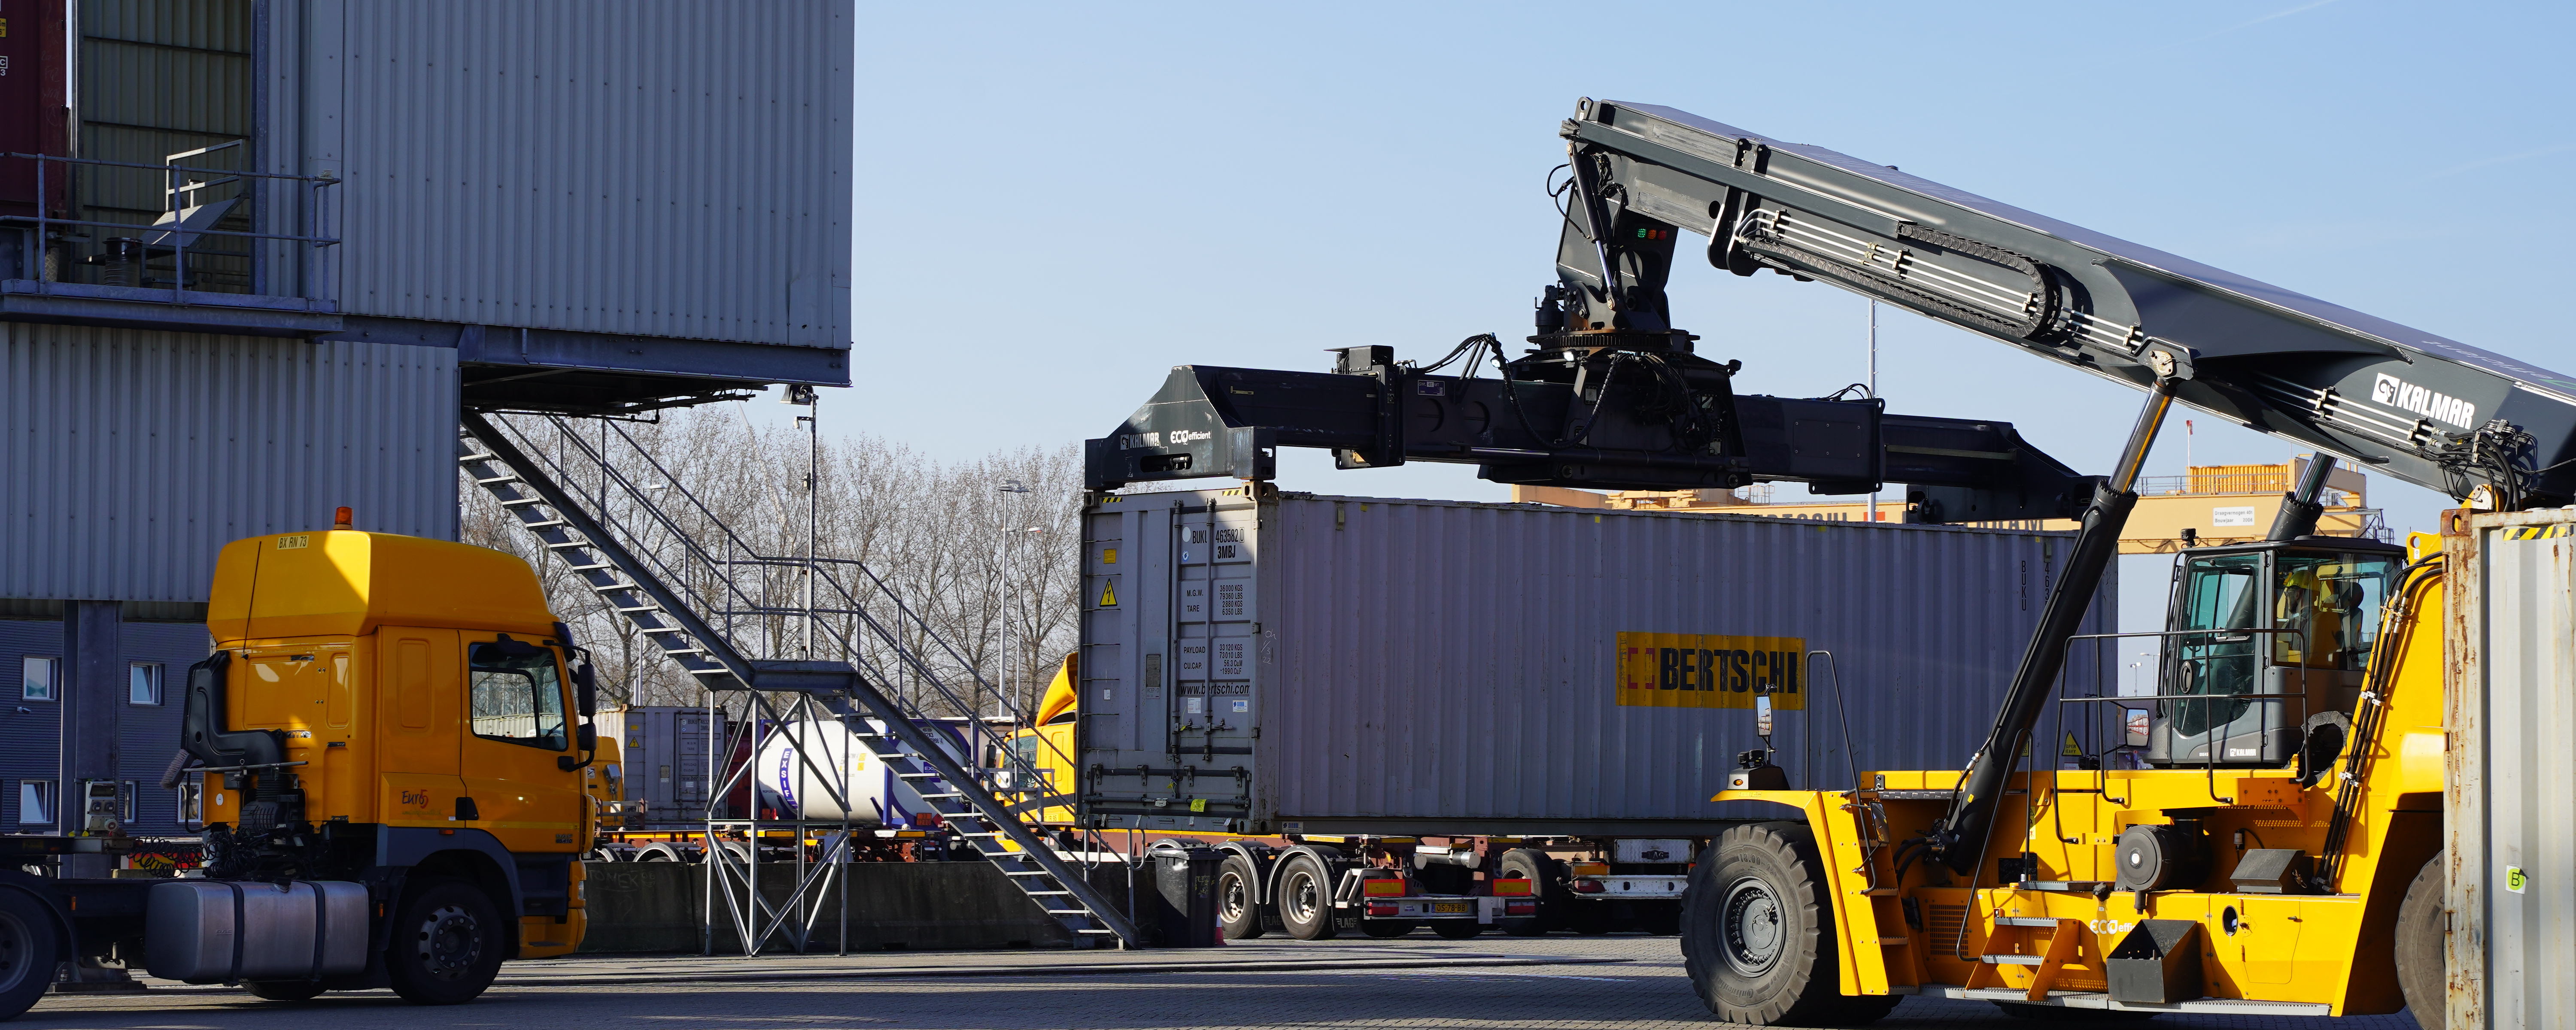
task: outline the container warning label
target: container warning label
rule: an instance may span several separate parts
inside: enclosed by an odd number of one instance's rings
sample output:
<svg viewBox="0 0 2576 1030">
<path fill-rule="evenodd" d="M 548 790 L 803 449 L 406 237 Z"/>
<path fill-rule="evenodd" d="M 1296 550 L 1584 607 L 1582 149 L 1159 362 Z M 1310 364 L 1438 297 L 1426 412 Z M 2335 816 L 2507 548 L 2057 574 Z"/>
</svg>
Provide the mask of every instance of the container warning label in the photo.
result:
<svg viewBox="0 0 2576 1030">
<path fill-rule="evenodd" d="M 1756 691 L 1771 693 L 1775 710 L 1801 710 L 1804 706 L 1802 666 L 1806 647 L 1803 638 L 1788 638 L 1618 632 L 1616 702 L 1620 706 L 1681 707 L 1753 709 Z"/>
</svg>

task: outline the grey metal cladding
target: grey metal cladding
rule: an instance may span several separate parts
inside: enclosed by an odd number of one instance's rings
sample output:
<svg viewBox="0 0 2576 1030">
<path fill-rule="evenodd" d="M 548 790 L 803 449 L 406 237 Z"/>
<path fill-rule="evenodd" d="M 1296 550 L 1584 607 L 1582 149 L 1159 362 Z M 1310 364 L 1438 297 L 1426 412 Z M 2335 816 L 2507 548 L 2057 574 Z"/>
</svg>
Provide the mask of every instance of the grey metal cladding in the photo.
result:
<svg viewBox="0 0 2576 1030">
<path fill-rule="evenodd" d="M 504 326 L 834 348 L 848 346 L 854 29 L 851 4 L 829 0 L 727 4 L 657 0 L 528 3 L 485 0 L 433 4 L 278 0 L 301 16 L 271 18 L 270 45 L 301 47 L 301 61 L 272 60 L 270 170 L 342 175 L 339 302 L 346 313 Z"/>
<path fill-rule="evenodd" d="M 0 533 L 0 597 L 203 603 L 220 546 L 239 537 L 329 527 L 334 507 L 353 506 L 359 528 L 453 540 L 457 528 L 452 442 L 458 401 L 453 350 L 357 342 L 324 342 L 7 322 L 0 330 Z"/>
</svg>

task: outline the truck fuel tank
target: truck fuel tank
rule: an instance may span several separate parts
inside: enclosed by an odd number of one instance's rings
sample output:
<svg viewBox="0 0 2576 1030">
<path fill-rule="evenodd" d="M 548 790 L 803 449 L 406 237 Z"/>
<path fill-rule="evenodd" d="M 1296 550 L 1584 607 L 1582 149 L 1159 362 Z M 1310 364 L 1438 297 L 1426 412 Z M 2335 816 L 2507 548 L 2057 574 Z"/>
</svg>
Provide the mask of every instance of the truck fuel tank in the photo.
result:
<svg viewBox="0 0 2576 1030">
<path fill-rule="evenodd" d="M 369 951 L 369 901 L 367 889 L 358 883 L 330 881 L 295 881 L 282 885 L 272 883 L 189 880 L 156 884 L 146 896 L 146 947 L 151 975 L 195 984 L 270 979 L 305 979 L 360 972 L 365 968 Z"/>
</svg>

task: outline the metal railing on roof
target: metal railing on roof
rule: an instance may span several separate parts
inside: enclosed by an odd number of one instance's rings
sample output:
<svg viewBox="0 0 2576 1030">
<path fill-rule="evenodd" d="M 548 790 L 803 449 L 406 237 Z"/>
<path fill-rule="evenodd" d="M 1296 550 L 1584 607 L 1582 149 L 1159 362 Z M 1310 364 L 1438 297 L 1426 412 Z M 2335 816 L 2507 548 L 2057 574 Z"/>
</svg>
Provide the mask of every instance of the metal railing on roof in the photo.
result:
<svg viewBox="0 0 2576 1030">
<path fill-rule="evenodd" d="M 191 283 L 190 252 L 245 258 L 255 267 L 261 260 L 258 241 L 302 247 L 293 267 L 297 274 L 296 296 L 312 301 L 337 302 L 326 250 L 342 242 L 335 234 L 336 196 L 329 190 L 343 181 L 328 173 L 312 176 L 207 167 L 179 162 L 244 146 L 247 141 L 238 140 L 168 155 L 160 165 L 18 152 L 0 153 L 0 159 L 35 163 L 35 214 L 0 216 L 0 222 L 33 233 L 33 245 L 24 249 L 39 294 L 53 292 L 60 275 L 46 268 L 41 257 L 50 247 L 59 228 L 123 230 L 137 235 L 114 238 L 132 242 L 132 254 L 101 254 L 112 263 L 130 261 L 135 282 L 114 284 L 150 289 L 148 274 L 156 253 L 169 253 L 168 303 L 188 305 L 190 293 L 248 293 L 254 290 L 219 290 Z M 159 173 L 163 212 L 150 225 L 56 215 L 53 194 L 83 168 Z M 306 234 L 216 227 L 246 197 L 255 207 L 262 193 L 292 198 L 291 224 L 308 228 Z M 237 196 L 207 204 L 196 203 L 198 194 L 222 187 L 252 185 L 264 182 L 283 184 L 283 189 L 264 191 L 244 189 Z M 200 237 L 244 241 L 242 250 L 217 250 L 200 245 Z"/>
</svg>

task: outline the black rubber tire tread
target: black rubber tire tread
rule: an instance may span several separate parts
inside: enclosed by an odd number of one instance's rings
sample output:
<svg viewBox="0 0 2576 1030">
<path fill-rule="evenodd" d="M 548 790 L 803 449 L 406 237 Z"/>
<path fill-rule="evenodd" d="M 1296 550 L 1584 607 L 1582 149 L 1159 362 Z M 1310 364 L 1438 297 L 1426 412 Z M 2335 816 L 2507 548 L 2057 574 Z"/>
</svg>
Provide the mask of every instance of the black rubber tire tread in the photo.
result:
<svg viewBox="0 0 2576 1030">
<path fill-rule="evenodd" d="M 1497 921 L 1498 928 L 1506 935 L 1522 937 L 1543 936 L 1550 928 L 1550 906 L 1562 904 L 1561 896 L 1552 877 L 1554 864 L 1542 850 L 1522 848 L 1506 851 L 1497 862 L 1498 878 L 1525 877 L 1531 881 L 1531 898 L 1537 904 L 1538 914 L 1531 916 L 1502 918 Z"/>
<path fill-rule="evenodd" d="M 1220 865 L 1217 890 L 1222 931 L 1226 940 L 1247 940 L 1261 937 L 1266 932 L 1262 917 L 1258 886 L 1258 872 L 1251 861 L 1239 854 L 1228 854 Z M 1242 909 L 1232 918 L 1227 917 L 1224 906 L 1230 880 L 1235 883 L 1245 899 Z"/>
<path fill-rule="evenodd" d="M 31 1008 L 50 988 L 64 945 L 50 911 L 44 904 L 20 890 L 0 888 L 0 933 L 6 936 L 0 939 L 0 1020 L 12 1019 Z"/>
<path fill-rule="evenodd" d="M 1297 853 L 1284 862 L 1274 882 L 1273 902 L 1290 937 L 1300 940 L 1330 940 L 1337 935 L 1331 904 L 1333 885 L 1331 872 L 1310 853 Z M 1319 906 L 1306 922 L 1300 922 L 1288 900 L 1291 892 L 1298 889 L 1301 880 L 1312 879 Z"/>
<path fill-rule="evenodd" d="M 1459 940 L 1472 939 L 1480 935 L 1485 928 L 1481 923 L 1465 919 L 1443 919 L 1430 921 L 1431 928 L 1436 935 L 1444 939 Z"/>
<path fill-rule="evenodd" d="M 2445 1019 L 2445 875 L 2442 855 L 2437 855 L 2425 863 L 2405 892 L 2392 934 L 2397 979 L 2408 1010 L 2421 1027 L 2440 1027 Z"/>
<path fill-rule="evenodd" d="M 2090 1024 L 2139 1022 L 2155 1018 L 2157 1013 L 2136 1011 L 2070 1008 L 2061 1006 L 2006 1002 L 1994 1002 L 2001 1013 L 2010 1018 L 2061 1023 Z"/>
<path fill-rule="evenodd" d="M 1409 934 L 1419 927 L 1419 921 L 1362 920 L 1362 933 L 1371 938 L 1382 939 L 1399 938 Z"/>
<path fill-rule="evenodd" d="M 323 994 L 325 989 L 319 981 L 302 980 L 298 981 L 250 981 L 243 984 L 245 991 L 264 1000 L 289 1002 L 309 1000 Z"/>
<path fill-rule="evenodd" d="M 1740 825 L 1728 829 L 1699 857 L 1690 874 L 1681 943 L 1687 977 L 1710 1012 L 1722 1020 L 1764 1026 L 1841 1024 L 1852 1007 L 1840 992 L 1831 905 L 1812 833 L 1804 823 L 1782 821 Z M 1729 884 L 1751 877 L 1769 887 L 1783 917 L 1781 953 L 1768 968 L 1750 979 L 1736 972 L 1724 958 L 1719 912 Z"/>
<path fill-rule="evenodd" d="M 434 877 L 412 883 L 395 913 L 391 943 L 384 958 L 391 989 L 406 1001 L 418 1005 L 448 1005 L 469 1002 L 483 993 L 497 974 L 507 946 L 507 930 L 496 907 L 480 889 L 462 879 Z M 420 956 L 421 929 L 435 911 L 453 906 L 471 918 L 480 941 L 475 960 L 461 976 L 449 980 L 432 974 Z"/>
</svg>

